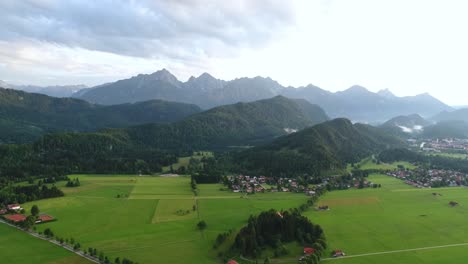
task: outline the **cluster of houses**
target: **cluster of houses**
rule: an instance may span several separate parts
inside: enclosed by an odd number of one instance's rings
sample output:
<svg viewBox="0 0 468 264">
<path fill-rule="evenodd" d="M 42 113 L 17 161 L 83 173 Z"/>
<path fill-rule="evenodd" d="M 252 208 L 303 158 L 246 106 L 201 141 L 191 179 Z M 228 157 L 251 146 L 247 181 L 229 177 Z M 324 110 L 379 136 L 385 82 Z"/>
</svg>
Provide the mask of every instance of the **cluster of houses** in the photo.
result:
<svg viewBox="0 0 468 264">
<path fill-rule="evenodd" d="M 429 170 L 420 168 L 413 170 L 399 170 L 388 172 L 386 174 L 393 177 L 403 180 L 408 184 L 418 188 L 446 187 L 464 186 L 468 185 L 468 174 L 450 170 L 433 169 Z"/>
<path fill-rule="evenodd" d="M 20 204 L 10 204 L 5 207 L 6 208 L 1 208 L 0 211 L 0 216 L 4 219 L 12 223 L 17 224 L 22 222 L 26 220 L 27 216 L 20 212 L 24 211 Z M 49 215 L 43 214 L 42 214 L 38 216 L 37 217 L 35 221 L 36 224 L 54 221 L 56 220 L 55 218 Z"/>
<path fill-rule="evenodd" d="M 305 247 L 303 251 L 303 256 L 300 258 L 299 259 L 300 262 L 304 261 L 308 256 L 312 255 L 317 251 L 313 248 L 307 247 Z M 338 249 L 331 251 L 331 256 L 335 258 L 338 257 L 343 257 L 347 255 L 342 251 L 343 250 Z"/>
<path fill-rule="evenodd" d="M 427 152 L 440 152 L 444 150 L 468 150 L 468 140 L 466 139 L 429 139 L 431 140 L 426 140 L 419 145 L 420 149 Z"/>
<path fill-rule="evenodd" d="M 283 178 L 277 178 L 262 176 L 251 176 L 240 175 L 236 176 L 227 176 L 228 185 L 231 190 L 236 193 L 246 193 L 269 192 L 289 192 L 304 193 L 307 195 L 315 195 L 315 191 L 307 186 L 304 186 L 298 183 L 297 179 Z"/>
</svg>

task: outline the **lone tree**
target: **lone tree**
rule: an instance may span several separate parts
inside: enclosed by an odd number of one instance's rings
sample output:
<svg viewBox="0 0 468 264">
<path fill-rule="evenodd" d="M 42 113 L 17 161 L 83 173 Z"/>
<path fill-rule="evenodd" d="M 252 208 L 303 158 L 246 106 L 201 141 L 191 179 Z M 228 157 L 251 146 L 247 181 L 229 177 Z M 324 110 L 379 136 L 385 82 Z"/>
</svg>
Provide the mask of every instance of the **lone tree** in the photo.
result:
<svg viewBox="0 0 468 264">
<path fill-rule="evenodd" d="M 37 205 L 33 205 L 31 209 L 31 215 L 34 216 L 38 216 L 38 215 L 40 211 Z"/>
<path fill-rule="evenodd" d="M 207 227 L 207 225 L 205 221 L 203 220 L 201 220 L 197 225 L 198 229 L 203 230 Z"/>
</svg>

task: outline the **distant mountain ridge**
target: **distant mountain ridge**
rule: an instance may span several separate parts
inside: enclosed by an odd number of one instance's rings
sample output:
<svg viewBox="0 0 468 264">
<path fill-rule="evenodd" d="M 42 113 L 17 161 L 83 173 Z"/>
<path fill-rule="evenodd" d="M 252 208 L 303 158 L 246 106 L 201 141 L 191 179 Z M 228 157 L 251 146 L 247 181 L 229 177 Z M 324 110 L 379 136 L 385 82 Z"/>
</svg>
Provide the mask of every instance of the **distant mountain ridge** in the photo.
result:
<svg viewBox="0 0 468 264">
<path fill-rule="evenodd" d="M 344 91 L 333 93 L 312 85 L 297 88 L 291 87 L 285 87 L 270 78 L 259 77 L 249 78 L 241 78 L 228 81 L 218 80 L 206 72 L 198 77 L 192 77 L 186 82 L 181 82 L 167 70 L 164 69 L 151 74 L 141 74 L 131 78 L 90 88 L 74 95 L 77 97 L 95 103 L 109 105 L 153 99 L 158 99 L 196 104 L 205 109 L 227 104 L 242 102 L 249 102 L 273 97 L 279 95 L 283 95 L 290 98 L 307 99 L 311 104 L 316 104 L 323 108 L 330 117 L 347 117 L 354 121 L 374 123 L 381 123 L 395 116 L 416 113 L 425 117 L 434 115 L 442 111 L 448 111 L 453 109 L 428 94 L 423 94 L 414 96 L 398 97 L 391 93 L 388 89 L 374 93 L 361 86 L 354 86 Z"/>
<path fill-rule="evenodd" d="M 0 80 L 0 87 L 13 89 L 20 90 L 31 93 L 38 93 L 54 97 L 64 98 L 66 97 L 70 97 L 81 90 L 88 88 L 87 86 L 83 85 L 62 85 L 48 86 L 26 85 L 17 85 L 8 83 Z"/>
<path fill-rule="evenodd" d="M 0 143 L 18 143 L 31 142 L 46 133 L 70 131 L 92 131 L 105 128 L 113 128 L 150 123 L 162 123 L 176 121 L 190 115 L 202 111 L 199 107 L 194 105 L 154 100 L 132 104 L 126 104 L 106 106 L 92 104 L 83 100 L 68 98 L 57 98 L 44 95 L 9 89 L 0 88 Z"/>
</svg>

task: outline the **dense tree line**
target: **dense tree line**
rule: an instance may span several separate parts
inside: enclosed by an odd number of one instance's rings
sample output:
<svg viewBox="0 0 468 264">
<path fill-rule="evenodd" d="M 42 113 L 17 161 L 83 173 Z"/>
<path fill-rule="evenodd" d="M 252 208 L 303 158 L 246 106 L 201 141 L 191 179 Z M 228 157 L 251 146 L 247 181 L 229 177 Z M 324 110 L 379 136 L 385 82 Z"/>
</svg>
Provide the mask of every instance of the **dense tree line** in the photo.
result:
<svg viewBox="0 0 468 264">
<path fill-rule="evenodd" d="M 45 185 L 40 186 L 38 185 L 20 186 L 16 186 L 10 185 L 0 190 L 0 204 L 23 203 L 36 200 L 64 196 L 64 193 L 58 188 L 54 185 L 50 187 L 48 187 Z"/>
<path fill-rule="evenodd" d="M 235 239 L 234 247 L 239 250 L 242 255 L 255 257 L 259 255 L 262 249 L 267 247 L 271 247 L 277 250 L 283 250 L 282 244 L 295 241 L 305 245 L 311 245 L 320 244 L 322 249 L 326 247 L 324 232 L 320 226 L 312 223 L 307 217 L 301 215 L 298 209 L 292 209 L 288 211 L 277 211 L 272 209 L 261 213 L 257 216 L 250 216 L 247 226 L 240 230 Z"/>
<path fill-rule="evenodd" d="M 126 140 L 125 136 L 111 135 L 104 133 L 90 133 L 86 134 L 76 133 L 66 133 L 45 136 L 32 145 L 0 145 L 0 178 L 6 178 L 12 181 L 24 180 L 30 177 L 42 178 L 61 177 L 68 174 L 77 173 L 116 173 L 147 174 L 161 171 L 162 167 L 176 162 L 177 157 L 192 154 L 188 152 L 172 152 L 164 151 L 145 146 L 135 145 Z"/>
</svg>

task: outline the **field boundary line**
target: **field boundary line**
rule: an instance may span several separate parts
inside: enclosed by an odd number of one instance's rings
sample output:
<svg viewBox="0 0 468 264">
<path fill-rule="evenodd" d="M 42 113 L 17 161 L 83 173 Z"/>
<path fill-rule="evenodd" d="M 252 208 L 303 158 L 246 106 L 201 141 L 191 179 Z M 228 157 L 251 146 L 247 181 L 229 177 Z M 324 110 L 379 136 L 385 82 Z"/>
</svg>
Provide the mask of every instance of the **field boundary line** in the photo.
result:
<svg viewBox="0 0 468 264">
<path fill-rule="evenodd" d="M 68 246 L 60 244 L 59 242 L 43 237 L 40 235 L 30 231 L 23 230 L 18 227 L 0 219 L 0 223 L 2 223 L 9 226 L 14 228 L 20 231 L 22 231 L 32 236 L 48 242 L 71 252 L 92 262 L 96 263 L 100 263 L 98 260 L 83 253 L 82 251 L 78 250 L 74 250 Z"/>
<path fill-rule="evenodd" d="M 388 251 L 369 253 L 361 254 L 345 256 L 344 257 L 332 258 L 325 258 L 321 260 L 331 260 L 347 258 L 352 258 L 369 256 L 378 255 L 390 254 L 406 252 L 420 251 L 427 250 L 443 248 L 454 247 L 468 246 L 468 243 L 460 243 L 456 244 L 452 244 L 436 246 L 425 247 L 409 249 L 405 249 Z"/>
</svg>

